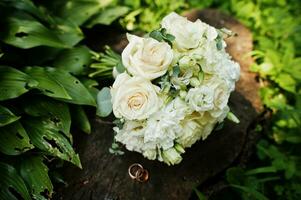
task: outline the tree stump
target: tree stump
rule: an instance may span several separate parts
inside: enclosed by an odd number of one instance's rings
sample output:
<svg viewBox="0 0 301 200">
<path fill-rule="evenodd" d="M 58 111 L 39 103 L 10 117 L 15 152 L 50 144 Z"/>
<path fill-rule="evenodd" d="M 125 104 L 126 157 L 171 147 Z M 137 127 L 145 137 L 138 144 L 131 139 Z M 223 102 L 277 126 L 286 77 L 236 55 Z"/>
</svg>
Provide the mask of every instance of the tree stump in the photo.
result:
<svg viewBox="0 0 301 200">
<path fill-rule="evenodd" d="M 144 158 L 138 153 L 126 151 L 123 156 L 115 156 L 110 154 L 108 150 L 113 140 L 113 136 L 112 125 L 104 123 L 98 118 L 93 120 L 93 133 L 90 135 L 79 135 L 75 136 L 75 143 L 82 162 L 83 170 L 71 166 L 64 170 L 68 186 L 59 190 L 56 199 L 73 200 L 93 199 L 120 200 L 162 200 L 185 200 L 189 199 L 193 188 L 211 178 L 230 166 L 243 150 L 244 146 L 248 141 L 246 141 L 249 126 L 259 115 L 262 109 L 258 95 L 258 90 L 259 86 L 255 79 L 255 75 L 248 70 L 253 61 L 251 57 L 246 56 L 252 49 L 252 36 L 249 30 L 237 21 L 231 17 L 214 10 L 207 10 L 199 11 L 195 10 L 185 14 L 191 20 L 195 20 L 198 18 L 218 28 L 225 27 L 237 33 L 236 37 L 227 39 L 227 51 L 232 55 L 233 59 L 239 62 L 241 66 L 241 78 L 236 87 L 236 91 L 232 93 L 229 104 L 232 111 L 237 115 L 240 120 L 239 125 L 226 120 L 224 128 L 222 130 L 214 132 L 204 141 L 200 141 L 195 144 L 183 154 L 183 159 L 181 163 L 175 166 L 169 166 L 158 161 L 151 161 Z M 131 179 L 128 174 L 128 167 L 134 163 L 140 163 L 149 171 L 150 179 L 144 183 L 140 183 Z M 126 44 L 123 36 L 118 37 L 118 42 L 108 44 L 120 51 Z M 98 35 L 98 37 L 105 38 L 110 37 L 107 35 Z"/>
</svg>

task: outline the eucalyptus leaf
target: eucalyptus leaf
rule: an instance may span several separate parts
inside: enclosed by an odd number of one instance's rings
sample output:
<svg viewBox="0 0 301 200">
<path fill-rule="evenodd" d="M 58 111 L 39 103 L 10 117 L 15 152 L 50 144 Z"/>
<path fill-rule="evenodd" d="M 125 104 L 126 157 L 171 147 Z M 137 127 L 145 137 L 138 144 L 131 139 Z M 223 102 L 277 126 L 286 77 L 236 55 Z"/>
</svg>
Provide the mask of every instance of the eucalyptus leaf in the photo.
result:
<svg viewBox="0 0 301 200">
<path fill-rule="evenodd" d="M 98 103 L 97 115 L 99 115 L 101 117 L 105 117 L 109 115 L 112 111 L 111 95 L 110 90 L 108 87 L 105 87 L 98 93 L 97 98 L 97 105 Z"/>
<path fill-rule="evenodd" d="M 16 122 L 0 128 L 0 152 L 1 152 L 8 155 L 18 155 L 23 153 L 34 148 L 34 147 L 31 143 L 30 139 L 20 122 L 16 121 Z"/>
<path fill-rule="evenodd" d="M 0 199 L 7 200 L 19 200 L 18 196 L 20 195 L 24 200 L 31 200 L 30 194 L 29 193 L 23 180 L 14 167 L 8 164 L 1 162 L 0 163 L 0 183 L 1 187 L 0 192 Z M 15 194 L 16 192 L 18 195 L 17 197 Z"/>
<path fill-rule="evenodd" d="M 43 199 L 43 198 L 47 199 L 51 198 L 53 191 L 53 186 L 50 179 L 48 175 L 48 168 L 43 162 L 43 157 L 41 156 L 30 156 L 23 159 L 20 165 L 20 173 L 30 191 L 30 192 L 34 199 Z"/>
<path fill-rule="evenodd" d="M 20 117 L 15 115 L 7 108 L 1 105 L 0 106 L 0 127 L 2 127 L 14 122 L 18 120 L 19 118 L 20 120 Z"/>
<path fill-rule="evenodd" d="M 82 105 L 87 105 L 96 106 L 95 100 L 84 85 L 76 78 L 66 71 L 61 69 L 54 68 L 48 67 L 27 67 L 25 71 L 40 82 L 37 88 L 41 90 L 43 94 L 51 97 L 55 97 L 61 100 L 71 103 Z"/>
<path fill-rule="evenodd" d="M 126 70 L 121 60 L 117 63 L 116 68 L 119 73 L 122 73 Z"/>
<path fill-rule="evenodd" d="M 22 72 L 14 68 L 6 66 L 0 66 L 0 101 L 15 98 L 27 92 L 30 88 L 38 85 L 38 82 L 33 79 L 33 78 Z"/>
<path fill-rule="evenodd" d="M 80 168 L 82 167 L 80 161 L 78 154 L 75 153 L 71 145 L 67 139 L 61 134 L 55 125 L 48 122 L 40 118 L 35 119 L 31 118 L 33 119 L 28 119 L 24 122 L 24 126 L 26 130 L 30 133 L 29 136 L 33 144 L 38 148 L 50 155 L 55 156 L 64 160 L 68 161 L 72 163 Z"/>
<path fill-rule="evenodd" d="M 155 30 L 151 32 L 150 32 L 149 36 L 154 39 L 160 42 L 164 39 L 163 38 L 162 34 L 159 30 Z"/>
</svg>

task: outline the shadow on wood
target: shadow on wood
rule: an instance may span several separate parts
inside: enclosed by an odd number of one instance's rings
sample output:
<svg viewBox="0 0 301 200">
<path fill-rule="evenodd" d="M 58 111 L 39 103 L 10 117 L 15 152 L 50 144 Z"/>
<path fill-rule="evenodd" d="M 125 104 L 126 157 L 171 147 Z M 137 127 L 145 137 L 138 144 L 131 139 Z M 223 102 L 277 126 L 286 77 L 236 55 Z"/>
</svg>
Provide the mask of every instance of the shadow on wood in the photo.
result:
<svg viewBox="0 0 301 200">
<path fill-rule="evenodd" d="M 237 125 L 227 120 L 223 129 L 213 133 L 204 141 L 200 141 L 193 145 L 183 156 L 183 161 L 178 165 L 170 167 L 163 163 L 156 161 L 150 161 L 144 158 L 140 154 L 133 152 L 125 151 L 125 155 L 121 156 L 115 156 L 110 154 L 108 150 L 113 140 L 113 136 L 112 125 L 104 123 L 98 119 L 94 119 L 93 124 L 93 133 L 87 136 L 78 134 L 75 138 L 75 142 L 83 165 L 83 171 L 72 166 L 68 167 L 65 174 L 67 180 L 69 184 L 67 188 L 61 188 L 56 196 L 56 199 L 73 200 L 93 199 L 122 200 L 162 200 L 185 200 L 189 199 L 192 189 L 202 183 L 229 167 L 242 151 L 245 145 L 249 127 L 258 116 L 262 109 L 258 95 L 258 84 L 255 79 L 255 75 L 249 72 L 248 68 L 253 61 L 250 57 L 243 57 L 252 50 L 252 39 L 251 34 L 248 29 L 232 18 L 214 10 L 205 10 L 203 11 L 193 11 L 186 14 L 191 20 L 199 18 L 208 23 L 214 25 L 218 28 L 224 26 L 238 33 L 238 37 L 227 40 L 228 50 L 235 60 L 239 62 L 242 68 L 241 79 L 238 84 L 236 91 L 231 94 L 230 103 L 230 108 L 239 118 L 241 122 Z M 149 181 L 145 183 L 139 183 L 130 179 L 127 172 L 129 166 L 136 162 L 140 163 L 149 171 L 150 177 Z M 114 48 L 120 51 L 126 44 L 124 40 L 124 36 L 119 36 L 116 43 L 112 42 Z M 108 37 L 103 34 L 102 38 Z"/>
</svg>

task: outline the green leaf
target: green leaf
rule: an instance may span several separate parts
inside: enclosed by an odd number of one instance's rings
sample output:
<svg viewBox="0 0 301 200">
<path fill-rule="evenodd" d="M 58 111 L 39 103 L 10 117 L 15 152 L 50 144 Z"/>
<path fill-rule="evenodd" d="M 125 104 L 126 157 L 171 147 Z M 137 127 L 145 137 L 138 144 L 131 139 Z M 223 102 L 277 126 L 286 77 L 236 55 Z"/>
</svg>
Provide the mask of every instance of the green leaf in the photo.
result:
<svg viewBox="0 0 301 200">
<path fill-rule="evenodd" d="M 53 186 L 50 179 L 48 175 L 48 168 L 43 162 L 43 158 L 40 156 L 30 156 L 23 159 L 20 165 L 20 173 L 22 177 L 27 185 L 33 198 L 36 199 L 50 199 L 52 195 L 53 191 Z M 43 196 L 46 195 L 48 196 Z"/>
<path fill-rule="evenodd" d="M 277 169 L 273 166 L 270 166 L 266 167 L 261 167 L 253 169 L 250 170 L 245 173 L 247 175 L 251 175 L 263 173 L 273 173 L 277 172 Z"/>
<path fill-rule="evenodd" d="M 62 69 L 71 73 L 75 75 L 81 75 L 91 62 L 91 58 L 92 56 L 89 49 L 88 48 L 84 46 L 79 46 L 81 47 L 75 47 L 71 49 L 62 50 L 54 60 L 53 66 Z"/>
<path fill-rule="evenodd" d="M 4 31 L 0 33 L 0 39 L 4 42 L 11 45 L 21 48 L 26 49 L 39 46 L 46 46 L 60 48 L 64 48 L 69 47 L 63 43 L 54 33 L 39 22 L 25 14 L 15 14 L 14 16 L 9 18 L 5 23 Z"/>
<path fill-rule="evenodd" d="M 173 75 L 174 77 L 178 77 L 180 73 L 180 69 L 179 65 L 175 65 L 173 68 Z"/>
<path fill-rule="evenodd" d="M 233 168 L 229 168 L 226 172 L 226 180 L 231 184 L 236 184 L 238 185 L 243 183 L 244 181 L 244 173 L 243 169 L 242 169 L 238 167 L 231 167 Z"/>
<path fill-rule="evenodd" d="M 150 37 L 160 42 L 164 39 L 163 38 L 162 34 L 159 30 L 156 30 L 152 31 L 149 35 Z"/>
<path fill-rule="evenodd" d="M 228 119 L 233 122 L 236 123 L 240 123 L 240 120 L 236 117 L 234 113 L 230 112 L 229 111 L 227 115 L 227 119 Z"/>
<path fill-rule="evenodd" d="M 31 200 L 31 198 L 25 184 L 23 180 L 17 172 L 15 168 L 12 166 L 5 163 L 0 162 L 0 183 L 1 187 L 0 192 L 0 199 L 7 200 L 15 200 L 20 199 L 14 194 L 16 193 L 26 200 Z"/>
<path fill-rule="evenodd" d="M 121 60 L 117 63 L 116 68 L 119 73 L 122 73 L 126 70 Z"/>
<path fill-rule="evenodd" d="M 15 98 L 25 93 L 29 90 L 30 87 L 38 86 L 38 82 L 32 79 L 31 77 L 24 73 L 11 67 L 5 66 L 0 66 L 0 101 Z"/>
<path fill-rule="evenodd" d="M 57 77 L 53 76 L 53 74 L 47 71 L 50 71 L 45 68 L 39 67 L 27 67 L 25 70 L 27 74 L 34 78 L 39 82 L 36 88 L 40 89 L 44 95 L 52 97 L 65 99 L 69 99 L 71 100 L 72 98 L 68 93 L 61 83 L 57 79 Z"/>
<path fill-rule="evenodd" d="M 105 117 L 109 115 L 112 111 L 111 95 L 110 90 L 108 87 L 105 87 L 98 93 L 97 98 L 97 105 L 98 103 L 97 115 L 99 115 L 101 117 Z"/>
<path fill-rule="evenodd" d="M 130 9 L 128 7 L 122 6 L 116 6 L 112 7 L 106 8 L 100 12 L 95 16 L 87 23 L 86 27 L 91 28 L 95 25 L 98 24 L 110 25 L 113 21 L 129 12 Z"/>
<path fill-rule="evenodd" d="M 71 110 L 72 114 L 72 122 L 84 132 L 88 134 L 92 133 L 91 132 L 91 126 L 88 118 L 82 106 L 73 106 Z"/>
<path fill-rule="evenodd" d="M 296 86 L 297 82 L 288 74 L 286 73 L 282 73 L 280 74 L 276 77 L 275 82 L 279 84 L 280 87 L 288 91 L 293 93 L 296 92 Z"/>
<path fill-rule="evenodd" d="M 249 194 L 253 197 L 258 200 L 270 200 L 266 197 L 261 193 L 251 188 L 239 185 L 236 185 L 232 184 L 231 186 L 240 190 Z"/>
<path fill-rule="evenodd" d="M 71 21 L 56 17 L 54 17 L 53 20 L 51 27 L 53 29 L 51 29 L 64 44 L 68 47 L 72 47 L 80 42 L 84 37 L 84 35 L 81 29 L 75 24 Z"/>
<path fill-rule="evenodd" d="M 34 97 L 36 98 L 32 98 L 29 102 L 23 103 L 23 107 L 25 112 L 30 115 L 36 117 L 46 117 L 55 124 L 58 128 L 58 129 L 62 131 L 71 142 L 72 140 L 72 136 L 70 133 L 71 121 L 71 117 L 69 111 L 68 105 L 66 103 L 54 100 L 49 98 L 43 97 Z"/>
<path fill-rule="evenodd" d="M 40 118 L 36 119 L 29 119 L 25 121 L 24 122 L 24 126 L 26 130 L 30 133 L 29 136 L 31 140 L 32 143 L 38 148 L 44 151 L 50 155 L 55 156 L 64 160 L 68 161 L 81 168 L 81 165 L 80 160 L 78 154 L 75 153 L 71 145 L 67 139 L 62 135 L 60 133 L 56 126 L 53 124 Z"/>
<path fill-rule="evenodd" d="M 85 22 L 92 16 L 100 11 L 100 7 L 101 8 L 106 5 L 108 0 L 103 1 L 105 0 L 100 1 L 98 0 L 69 0 L 65 1 L 62 1 L 60 7 L 57 7 L 59 11 L 59 16 L 64 19 L 67 19 L 71 21 L 77 25 L 81 25 Z"/>
<path fill-rule="evenodd" d="M 16 121 L 21 118 L 19 116 L 15 116 L 10 110 L 5 107 L 0 105 L 0 127 L 2 127 L 7 125 Z"/>
<path fill-rule="evenodd" d="M 199 200 L 206 200 L 207 199 L 205 195 L 201 193 L 198 189 L 195 188 L 194 190 Z"/>
<path fill-rule="evenodd" d="M 8 125 L 0 128 L 0 151 L 5 154 L 10 155 L 18 155 L 23 153 L 34 148 L 34 147 L 31 143 L 29 138 L 26 132 L 20 123 L 18 121 Z"/>
<path fill-rule="evenodd" d="M 205 74 L 204 73 L 202 70 L 201 68 L 201 70 L 198 74 L 198 78 L 201 83 L 203 82 Z"/>
<path fill-rule="evenodd" d="M 82 105 L 88 105 L 95 106 L 96 104 L 94 99 L 91 95 L 87 89 L 80 81 L 65 70 L 48 67 L 27 67 L 25 71 L 33 77 L 39 81 L 38 89 L 42 90 L 42 93 L 48 96 L 57 98 L 67 102 Z"/>
<path fill-rule="evenodd" d="M 1 6 L 1 4 L 6 7 L 10 7 L 15 8 L 15 9 L 24 11 L 33 15 L 41 19 L 44 19 L 46 17 L 42 11 L 41 13 L 41 10 L 37 8 L 31 0 L 2 0 L 0 3 Z"/>
<path fill-rule="evenodd" d="M 164 39 L 170 42 L 174 41 L 175 40 L 175 36 L 174 36 L 170 34 L 166 34 L 164 37 Z"/>
</svg>

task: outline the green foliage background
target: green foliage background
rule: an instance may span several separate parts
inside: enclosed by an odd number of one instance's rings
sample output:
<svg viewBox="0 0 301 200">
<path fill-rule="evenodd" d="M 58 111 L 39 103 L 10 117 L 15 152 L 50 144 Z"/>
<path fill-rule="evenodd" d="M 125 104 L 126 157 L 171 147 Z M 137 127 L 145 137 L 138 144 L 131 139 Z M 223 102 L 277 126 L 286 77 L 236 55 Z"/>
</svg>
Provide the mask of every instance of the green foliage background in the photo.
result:
<svg viewBox="0 0 301 200">
<path fill-rule="evenodd" d="M 116 58 L 111 60 L 104 54 L 94 52 L 85 45 L 84 30 L 91 28 L 98 24 L 120 26 L 129 31 L 150 31 L 157 28 L 162 17 L 172 11 L 182 12 L 192 8 L 217 8 L 234 16 L 252 30 L 255 48 L 252 54 L 256 62 L 250 69 L 259 74 L 261 86 L 260 95 L 265 106 L 272 114 L 271 120 L 262 127 L 259 123 L 256 129 L 262 138 L 257 145 L 257 153 L 246 168 L 231 167 L 223 176 L 235 194 L 229 193 L 222 195 L 223 199 L 301 199 L 300 145 L 301 141 L 301 93 L 300 89 L 301 77 L 301 3 L 297 0 L 232 0 L 226 1 L 210 0 L 206 1 L 194 0 L 56 0 L 49 1 L 25 0 L 0 0 L 0 186 L 0 199 L 17 199 L 18 195 L 25 199 L 47 199 L 53 196 L 53 182 L 62 182 L 61 176 L 56 173 L 56 169 L 62 166 L 62 160 L 70 162 L 81 168 L 80 159 L 73 148 L 72 126 L 90 134 L 91 128 L 86 113 L 87 109 L 95 114 L 97 103 L 97 74 L 109 79 L 111 68 L 104 69 L 102 65 L 111 66 L 118 64 L 118 56 L 110 52 Z M 204 195 L 197 191 L 198 198 L 205 199 Z M 98 112 L 104 112 L 101 108 Z"/>
</svg>

